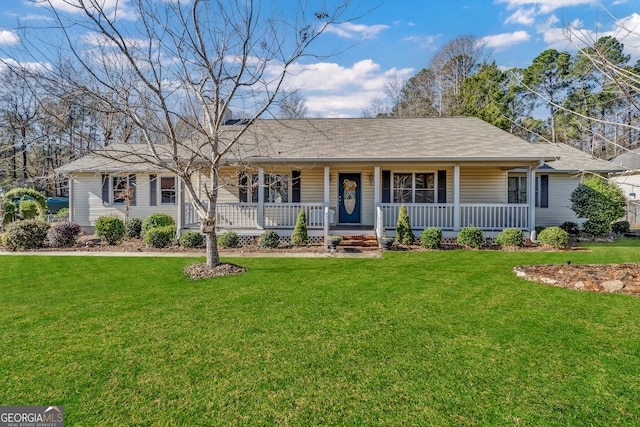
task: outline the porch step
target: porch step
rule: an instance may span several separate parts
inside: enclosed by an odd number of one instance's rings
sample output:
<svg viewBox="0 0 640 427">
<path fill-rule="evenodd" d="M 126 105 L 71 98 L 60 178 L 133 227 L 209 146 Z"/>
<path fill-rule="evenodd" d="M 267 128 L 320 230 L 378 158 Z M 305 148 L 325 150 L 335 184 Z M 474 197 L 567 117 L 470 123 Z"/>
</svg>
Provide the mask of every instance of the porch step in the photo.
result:
<svg viewBox="0 0 640 427">
<path fill-rule="evenodd" d="M 342 235 L 343 239 L 338 247 L 337 246 L 338 251 L 342 251 L 346 252 L 350 251 L 369 250 L 375 250 L 378 248 L 378 244 L 377 239 L 375 235 Z"/>
</svg>

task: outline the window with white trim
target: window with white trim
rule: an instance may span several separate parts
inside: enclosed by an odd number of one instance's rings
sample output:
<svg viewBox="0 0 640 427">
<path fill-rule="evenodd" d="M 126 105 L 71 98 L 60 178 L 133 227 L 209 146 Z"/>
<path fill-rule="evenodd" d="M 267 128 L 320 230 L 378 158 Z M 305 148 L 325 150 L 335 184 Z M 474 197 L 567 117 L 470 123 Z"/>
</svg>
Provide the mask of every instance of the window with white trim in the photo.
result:
<svg viewBox="0 0 640 427">
<path fill-rule="evenodd" d="M 436 179 L 434 173 L 429 173 L 421 172 L 419 173 L 393 173 L 392 185 L 393 203 L 435 203 Z"/>
<path fill-rule="evenodd" d="M 527 175 L 522 175 L 508 174 L 508 188 L 507 203 L 523 204 L 528 203 L 527 190 Z M 549 202 L 549 175 L 545 174 L 537 174 L 535 177 L 535 193 L 533 196 L 535 199 L 535 206 L 541 208 L 548 208 Z"/>
<path fill-rule="evenodd" d="M 527 203 L 527 176 L 508 176 L 508 203 L 518 204 L 522 204 Z"/>
<path fill-rule="evenodd" d="M 136 192 L 136 174 L 129 174 L 127 175 L 113 175 L 111 180 L 112 184 L 111 190 L 112 198 L 112 204 L 125 204 L 128 198 L 131 204 L 135 204 Z"/>
<path fill-rule="evenodd" d="M 176 177 L 160 177 L 160 186 L 161 204 L 176 204 Z"/>
<path fill-rule="evenodd" d="M 289 203 L 289 174 L 264 174 L 264 203 Z M 259 175 L 255 174 L 252 177 L 252 202 L 257 203 L 258 201 Z"/>
</svg>

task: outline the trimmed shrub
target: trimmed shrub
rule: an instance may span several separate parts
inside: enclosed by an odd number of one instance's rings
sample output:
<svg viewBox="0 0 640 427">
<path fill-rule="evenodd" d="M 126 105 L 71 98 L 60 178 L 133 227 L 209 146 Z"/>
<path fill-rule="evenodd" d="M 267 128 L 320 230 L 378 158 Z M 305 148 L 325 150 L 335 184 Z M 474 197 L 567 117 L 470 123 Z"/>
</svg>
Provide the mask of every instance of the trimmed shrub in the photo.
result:
<svg viewBox="0 0 640 427">
<path fill-rule="evenodd" d="M 396 241 L 403 244 L 410 245 L 415 242 L 415 237 L 411 228 L 408 213 L 405 205 L 401 205 L 399 214 L 396 226 Z"/>
<path fill-rule="evenodd" d="M 566 221 L 560 225 L 560 228 L 564 230 L 570 235 L 577 235 L 581 232 L 580 231 L 578 224 L 574 222 L 568 221 Z"/>
<path fill-rule="evenodd" d="M 612 229 L 612 225 L 604 222 L 600 222 L 588 220 L 583 223 L 583 231 L 587 234 L 592 237 L 599 237 L 604 236 L 609 233 Z"/>
<path fill-rule="evenodd" d="M 53 218 L 54 222 L 58 222 L 69 221 L 69 212 L 70 212 L 69 208 L 65 207 L 61 208 L 60 208 Z"/>
<path fill-rule="evenodd" d="M 36 190 L 28 188 L 14 188 L 6 192 L 4 196 L 5 200 L 17 199 L 19 198 L 24 200 L 24 197 L 29 197 L 37 202 L 39 208 L 39 212 L 43 214 L 46 210 L 46 197 L 41 193 Z"/>
<path fill-rule="evenodd" d="M 297 246 L 306 245 L 309 241 L 308 232 L 306 223 L 307 223 L 305 211 L 300 209 L 297 219 L 291 238 L 291 244 Z"/>
<path fill-rule="evenodd" d="M 129 218 L 125 225 L 125 233 L 127 238 L 134 239 L 140 238 L 142 233 L 142 220 L 139 218 L 133 217 L 135 218 Z"/>
<path fill-rule="evenodd" d="M 204 236 L 200 233 L 192 231 L 187 231 L 183 233 L 179 240 L 179 245 L 184 248 L 203 248 L 205 240 Z"/>
<path fill-rule="evenodd" d="M 168 246 L 174 238 L 176 233 L 176 225 L 166 225 L 168 226 L 155 227 L 148 230 L 147 231 L 144 237 L 144 243 L 151 247 L 158 248 L 164 248 Z"/>
<path fill-rule="evenodd" d="M 16 210 L 16 205 L 11 202 L 6 202 L 4 206 L 4 218 L 2 218 L 2 222 L 6 224 L 7 223 L 15 220 Z"/>
<path fill-rule="evenodd" d="M 524 246 L 524 234 L 522 230 L 518 228 L 508 228 L 501 231 L 497 236 L 495 240 L 496 243 L 502 246 Z"/>
<path fill-rule="evenodd" d="M 610 184 L 604 179 L 598 176 L 588 176 L 572 193 L 570 199 L 572 203 L 571 208 L 576 214 L 578 218 L 588 218 L 583 227 L 584 231 L 593 236 L 602 236 L 607 234 L 611 229 L 612 223 L 625 215 L 627 206 L 626 199 L 621 189 L 614 184 Z"/>
<path fill-rule="evenodd" d="M 218 245 L 224 248 L 236 248 L 240 246 L 240 240 L 236 232 L 232 230 L 228 230 L 219 236 L 217 240 Z"/>
<path fill-rule="evenodd" d="M 175 221 L 170 215 L 162 213 L 154 213 L 143 220 L 141 234 L 144 237 L 149 230 L 158 227 L 175 226 Z"/>
<path fill-rule="evenodd" d="M 50 226 L 49 223 L 40 219 L 30 219 L 11 223 L 6 227 L 5 232 L 2 237 L 2 243 L 5 248 L 11 251 L 17 251 L 41 248 L 46 246 L 47 238 L 47 232 Z"/>
<path fill-rule="evenodd" d="M 20 201 L 19 208 L 19 213 L 21 218 L 25 220 L 28 219 L 33 219 L 37 217 L 40 213 L 40 209 L 39 205 L 36 201 L 32 200 L 24 200 L 24 199 Z"/>
<path fill-rule="evenodd" d="M 483 245 L 483 236 L 482 231 L 480 228 L 473 226 L 468 226 L 462 228 L 457 237 L 457 243 L 466 247 L 477 249 L 481 248 Z"/>
<path fill-rule="evenodd" d="M 258 244 L 259 247 L 270 248 L 275 248 L 279 245 L 280 241 L 280 237 L 275 231 L 271 230 L 267 230 L 261 234 Z"/>
<path fill-rule="evenodd" d="M 74 222 L 62 221 L 53 224 L 47 233 L 48 242 L 50 247 L 55 248 L 61 248 L 74 247 L 82 232 L 82 229 L 80 225 Z"/>
<path fill-rule="evenodd" d="M 421 235 L 420 242 L 421 246 L 430 249 L 435 249 L 439 248 L 442 242 L 443 234 L 441 228 L 432 227 L 430 228 L 424 229 Z"/>
<path fill-rule="evenodd" d="M 120 243 L 124 237 L 125 231 L 125 226 L 123 220 L 114 216 L 101 216 L 96 220 L 95 227 L 96 234 L 109 245 L 115 245 Z"/>
<path fill-rule="evenodd" d="M 620 221 L 613 223 L 612 227 L 612 231 L 617 234 L 623 234 L 629 232 L 630 228 L 630 224 L 628 221 L 624 220 L 625 221 Z"/>
<path fill-rule="evenodd" d="M 568 247 L 568 233 L 564 230 L 559 227 L 548 227 L 541 231 L 538 237 L 538 241 L 545 246 L 549 246 L 558 248 L 563 249 Z"/>
</svg>

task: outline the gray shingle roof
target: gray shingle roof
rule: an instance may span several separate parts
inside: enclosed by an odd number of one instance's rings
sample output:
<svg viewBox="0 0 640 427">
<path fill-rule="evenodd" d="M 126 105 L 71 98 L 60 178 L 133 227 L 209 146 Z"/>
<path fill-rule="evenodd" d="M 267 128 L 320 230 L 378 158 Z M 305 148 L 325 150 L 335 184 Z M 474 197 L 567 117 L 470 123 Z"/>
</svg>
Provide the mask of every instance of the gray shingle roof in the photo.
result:
<svg viewBox="0 0 640 427">
<path fill-rule="evenodd" d="M 593 159 L 588 155 L 570 147 L 556 144 L 532 144 L 476 118 L 462 117 L 446 118 L 358 119 L 260 120 L 243 134 L 240 141 L 226 158 L 230 161 L 239 160 L 268 163 L 292 161 L 309 161 L 329 163 L 346 161 L 353 162 L 393 161 L 404 162 L 417 161 L 446 162 L 536 162 L 542 159 L 558 166 L 558 170 L 590 170 L 607 171 L 620 169 L 604 161 Z M 159 170 L 157 166 L 144 164 L 139 153 L 146 152 L 147 146 L 116 144 L 108 148 L 119 160 L 109 160 L 97 154 L 91 154 L 58 169 L 62 173 L 87 171 L 96 172 L 111 172 L 124 170 L 135 172 Z M 222 135 L 223 140 L 238 131 L 241 127 L 229 126 Z M 197 145 L 195 140 L 184 144 Z"/>
<path fill-rule="evenodd" d="M 624 169 L 619 166 L 606 160 L 594 158 L 590 154 L 565 144 L 551 143 L 534 143 L 544 149 L 547 153 L 555 158 L 553 161 L 547 161 L 543 169 L 552 170 L 558 172 L 570 172 L 587 171 L 603 173 L 617 172 Z"/>
<path fill-rule="evenodd" d="M 545 152 L 532 145 L 477 118 L 454 117 L 448 118 L 364 119 L 262 120 L 245 137 L 245 147 L 267 146 L 264 150 L 245 151 L 243 155 L 258 158 L 263 161 L 299 160 L 304 159 L 337 161 L 341 160 L 356 161 L 387 160 L 410 161 L 446 161 L 528 160 L 539 159 L 545 157 Z"/>
<path fill-rule="evenodd" d="M 640 148 L 634 150 L 628 151 L 618 156 L 611 159 L 611 162 L 622 166 L 626 170 L 630 170 L 635 171 L 640 170 Z"/>
</svg>

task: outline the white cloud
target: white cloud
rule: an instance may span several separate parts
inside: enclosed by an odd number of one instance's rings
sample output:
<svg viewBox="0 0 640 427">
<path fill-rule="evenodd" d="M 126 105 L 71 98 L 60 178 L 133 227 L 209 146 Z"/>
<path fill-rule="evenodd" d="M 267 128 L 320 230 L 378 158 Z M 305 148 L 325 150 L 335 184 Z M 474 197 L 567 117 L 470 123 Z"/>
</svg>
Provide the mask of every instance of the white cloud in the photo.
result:
<svg viewBox="0 0 640 427">
<path fill-rule="evenodd" d="M 101 9 L 105 15 L 112 19 L 118 18 L 127 19 L 136 19 L 136 15 L 131 11 L 129 4 L 129 0 L 100 0 L 98 3 Z M 80 0 L 49 0 L 49 2 L 34 2 L 34 4 L 42 6 L 49 6 L 49 4 L 58 11 L 73 13 L 83 13 L 83 10 L 80 5 Z M 85 8 L 92 11 L 96 9 L 89 2 L 85 1 Z"/>
<path fill-rule="evenodd" d="M 529 26 L 533 25 L 535 21 L 536 11 L 534 8 L 524 9 L 519 9 L 506 19 L 505 24 L 513 23 L 520 24 L 524 25 Z"/>
<path fill-rule="evenodd" d="M 339 24 L 331 24 L 326 27 L 325 32 L 334 33 L 340 37 L 347 38 L 354 38 L 371 39 L 376 38 L 379 33 L 384 30 L 390 28 L 388 25 L 379 24 L 370 26 L 361 24 L 354 24 L 350 22 L 346 22 Z"/>
<path fill-rule="evenodd" d="M 408 79 L 415 71 L 411 68 L 382 70 L 380 66 L 369 58 L 355 63 L 350 68 L 334 63 L 322 62 L 308 65 L 296 64 L 290 69 L 291 74 L 285 79 L 285 90 L 299 88 L 306 99 L 306 105 L 311 116 L 330 117 L 349 117 L 360 116 L 362 110 L 370 106 L 373 100 L 385 97 L 385 84 L 394 79 Z"/>
<path fill-rule="evenodd" d="M 535 7 L 542 14 L 547 14 L 552 12 L 557 9 L 565 7 L 572 6 L 595 4 L 598 2 L 594 0 L 496 0 L 496 3 L 500 3 L 507 4 L 507 9 L 517 9 L 525 7 Z"/>
<path fill-rule="evenodd" d="M 11 58 L 0 58 L 0 73 L 7 69 L 23 69 L 28 70 L 34 72 L 41 72 L 51 70 L 51 65 L 46 63 L 34 62 L 19 62 Z"/>
<path fill-rule="evenodd" d="M 412 36 L 406 37 L 402 40 L 418 44 L 421 49 L 429 49 L 434 50 L 439 47 L 438 39 L 439 39 L 441 35 L 437 35 L 423 36 Z"/>
<path fill-rule="evenodd" d="M 510 33 L 505 33 L 487 36 L 483 37 L 481 41 L 484 46 L 498 50 L 516 44 L 529 41 L 531 37 L 528 32 L 524 31 L 518 31 Z"/>
<path fill-rule="evenodd" d="M 19 43 L 20 39 L 18 35 L 15 33 L 11 31 L 7 30 L 0 30 L 0 45 L 6 45 L 10 46 Z"/>
<path fill-rule="evenodd" d="M 562 27 L 555 26 L 557 19 L 551 20 L 546 24 L 542 25 L 537 28 L 538 32 L 542 35 L 545 42 L 550 48 L 554 48 L 559 50 L 566 49 L 574 51 L 578 48 L 584 47 L 593 43 L 602 37 L 609 36 L 614 37 L 620 41 L 624 45 L 626 53 L 631 55 L 631 63 L 640 58 L 640 14 L 634 13 L 626 17 L 620 19 L 611 25 L 608 31 L 602 25 L 598 26 L 596 30 L 584 28 L 584 23 L 580 20 L 574 20 L 569 25 Z"/>
</svg>

